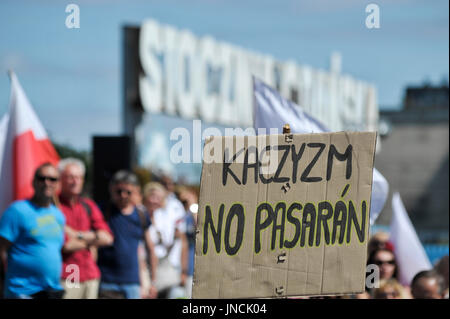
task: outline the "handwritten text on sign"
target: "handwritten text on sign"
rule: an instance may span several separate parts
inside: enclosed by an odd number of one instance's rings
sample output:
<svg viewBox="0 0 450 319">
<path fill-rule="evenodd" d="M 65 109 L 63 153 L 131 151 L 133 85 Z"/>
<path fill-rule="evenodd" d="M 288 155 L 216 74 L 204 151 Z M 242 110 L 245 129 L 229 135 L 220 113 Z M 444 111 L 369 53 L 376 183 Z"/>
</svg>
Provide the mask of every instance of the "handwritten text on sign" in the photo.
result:
<svg viewBox="0 0 450 319">
<path fill-rule="evenodd" d="M 336 133 L 296 134 L 212 137 L 205 142 L 198 215 L 198 232 L 196 236 L 195 261 L 193 287 L 193 298 L 269 298 L 274 297 L 358 293 L 364 291 L 374 154 L 376 139 L 376 132 L 334 132 Z"/>
<path fill-rule="evenodd" d="M 365 231 L 368 218 L 368 205 L 366 199 L 357 204 L 352 200 L 345 199 L 351 184 L 344 184 L 339 200 L 333 203 L 327 200 L 315 202 L 293 202 L 289 204 L 283 201 L 274 203 L 262 202 L 256 208 L 254 220 L 246 221 L 245 206 L 241 203 L 235 203 L 228 207 L 223 203 L 217 208 L 205 204 L 203 232 L 203 246 L 202 251 L 205 256 L 208 252 L 210 237 L 216 252 L 221 253 L 223 248 L 229 256 L 237 254 L 242 245 L 245 234 L 245 223 L 253 223 L 254 236 L 253 241 L 254 253 L 259 253 L 261 249 L 261 234 L 266 231 L 271 232 L 270 249 L 304 247 L 319 247 L 323 243 L 327 245 L 350 243 L 352 229 L 356 230 L 358 242 L 363 243 L 365 239 Z M 294 183 L 301 182 L 312 183 L 324 180 L 329 181 L 332 177 L 333 165 L 335 161 L 346 162 L 346 168 L 345 179 L 350 179 L 352 175 L 352 144 L 347 145 L 345 149 L 341 151 L 333 144 L 328 146 L 324 143 L 302 143 L 298 149 L 293 145 L 283 145 L 267 146 L 261 151 L 256 147 L 243 148 L 231 156 L 228 147 L 224 152 L 224 160 L 222 164 L 222 184 L 234 183 L 238 185 L 245 185 L 249 183 Z M 270 177 L 265 176 L 261 171 L 261 163 L 259 159 L 269 150 L 280 152 L 278 166 L 274 175 Z M 312 170 L 325 151 L 326 157 L 326 170 L 322 176 L 309 176 Z M 317 151 L 300 172 L 298 167 L 306 148 L 313 149 Z M 240 154 L 245 154 L 243 164 L 238 172 L 230 167 Z M 286 161 L 291 161 L 292 170 L 290 176 L 280 176 Z M 289 239 L 284 235 L 289 227 L 295 230 Z M 238 225 L 231 239 L 231 228 L 233 224 Z M 249 163 L 249 156 L 251 152 L 255 161 Z M 218 213 L 213 214 L 214 209 L 218 209 Z M 214 221 L 213 215 L 219 216 Z M 249 175 L 253 175 L 253 179 L 249 179 Z"/>
</svg>

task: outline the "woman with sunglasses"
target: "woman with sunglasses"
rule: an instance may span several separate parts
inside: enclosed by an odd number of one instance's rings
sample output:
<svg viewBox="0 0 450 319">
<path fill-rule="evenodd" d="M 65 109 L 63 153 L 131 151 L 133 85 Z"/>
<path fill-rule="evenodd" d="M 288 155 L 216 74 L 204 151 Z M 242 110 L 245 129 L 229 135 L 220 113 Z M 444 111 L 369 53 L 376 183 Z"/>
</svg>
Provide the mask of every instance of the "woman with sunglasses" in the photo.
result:
<svg viewBox="0 0 450 319">
<path fill-rule="evenodd" d="M 397 279 L 398 267 L 396 262 L 394 253 L 390 249 L 384 248 L 380 248 L 374 250 L 369 256 L 367 264 L 373 264 L 379 267 L 380 280 L 384 280 L 393 278 Z"/>
<path fill-rule="evenodd" d="M 395 256 L 392 250 L 388 248 L 378 248 L 373 251 L 369 256 L 367 264 L 370 265 L 377 265 L 379 272 L 379 288 L 370 291 L 371 295 L 376 298 L 382 295 L 378 294 L 377 296 L 378 290 L 381 286 L 381 283 L 385 283 L 387 282 L 392 283 L 396 282 L 399 286 L 398 279 L 398 273 L 399 271 Z M 402 299 L 411 299 L 409 288 L 401 286 L 403 287 L 403 291 L 399 298 Z"/>
</svg>

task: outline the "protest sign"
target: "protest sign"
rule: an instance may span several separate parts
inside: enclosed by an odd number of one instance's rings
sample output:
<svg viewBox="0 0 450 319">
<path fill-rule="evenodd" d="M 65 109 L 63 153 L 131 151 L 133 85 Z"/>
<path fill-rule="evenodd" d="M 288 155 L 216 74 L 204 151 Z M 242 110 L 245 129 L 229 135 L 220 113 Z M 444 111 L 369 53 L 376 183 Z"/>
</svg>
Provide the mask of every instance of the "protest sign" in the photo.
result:
<svg viewBox="0 0 450 319">
<path fill-rule="evenodd" d="M 376 132 L 339 132 L 331 133 L 212 137 L 205 141 L 196 241 L 193 298 L 258 298 L 355 293 L 364 292 L 373 166 Z"/>
</svg>

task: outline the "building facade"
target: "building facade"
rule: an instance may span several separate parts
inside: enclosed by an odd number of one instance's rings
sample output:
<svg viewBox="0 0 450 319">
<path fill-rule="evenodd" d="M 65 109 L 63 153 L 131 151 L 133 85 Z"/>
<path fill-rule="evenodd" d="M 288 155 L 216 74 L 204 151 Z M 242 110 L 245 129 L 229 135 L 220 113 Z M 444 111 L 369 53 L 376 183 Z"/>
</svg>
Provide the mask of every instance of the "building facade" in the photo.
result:
<svg viewBox="0 0 450 319">
<path fill-rule="evenodd" d="M 391 201 L 392 193 L 398 191 L 414 225 L 417 230 L 424 233 L 433 232 L 438 235 L 439 231 L 446 232 L 448 237 L 449 218 L 449 91 L 448 86 L 436 87 L 423 86 L 406 88 L 403 107 L 402 111 L 380 111 L 380 125 L 386 128 L 381 138 L 382 146 L 375 159 L 375 166 L 388 180 L 390 187 L 390 197 L 384 209 L 377 222 L 381 224 L 389 224 L 392 214 Z"/>
<path fill-rule="evenodd" d="M 125 26 L 123 30 L 124 128 L 124 133 L 133 138 L 135 147 L 135 162 L 141 166 L 154 168 L 161 163 L 168 164 L 167 160 L 171 147 L 169 139 L 172 125 L 185 126 L 194 119 L 199 119 L 206 125 L 220 127 L 249 129 L 253 127 L 253 76 L 258 78 L 279 91 L 284 97 L 293 101 L 314 117 L 318 119 L 332 131 L 376 131 L 379 114 L 375 87 L 371 84 L 341 72 L 341 56 L 335 53 L 331 55 L 329 70 L 322 70 L 292 61 L 279 61 L 271 56 L 219 41 L 209 36 L 196 36 L 188 30 L 181 30 L 149 19 L 140 26 L 135 27 Z M 149 138 L 150 135 L 162 137 L 167 136 L 166 146 L 161 138 Z M 183 119 L 186 123 L 179 123 L 177 119 Z"/>
</svg>

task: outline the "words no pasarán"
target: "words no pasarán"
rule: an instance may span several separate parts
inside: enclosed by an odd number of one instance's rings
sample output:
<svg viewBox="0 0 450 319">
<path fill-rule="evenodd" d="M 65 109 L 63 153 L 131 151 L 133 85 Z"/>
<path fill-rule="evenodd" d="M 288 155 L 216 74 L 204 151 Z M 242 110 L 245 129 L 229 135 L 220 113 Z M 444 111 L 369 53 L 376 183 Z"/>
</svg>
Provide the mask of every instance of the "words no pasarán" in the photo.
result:
<svg viewBox="0 0 450 319">
<path fill-rule="evenodd" d="M 270 243 L 270 250 L 286 248 L 305 247 L 306 243 L 310 247 L 320 247 L 321 245 L 350 244 L 352 229 L 355 230 L 359 243 L 364 243 L 366 239 L 366 228 L 368 216 L 368 201 L 362 200 L 360 206 L 360 214 L 358 214 L 358 206 L 351 200 L 343 200 L 351 185 L 347 184 L 341 195 L 341 199 L 333 203 L 327 200 L 314 203 L 310 202 L 304 203 L 294 202 L 289 205 L 283 201 L 275 203 L 262 202 L 256 208 L 253 230 L 254 246 L 254 254 L 262 251 L 262 242 L 261 237 L 263 232 L 269 229 Z M 226 253 L 231 256 L 236 255 L 241 247 L 246 229 L 246 217 L 244 204 L 233 203 L 225 216 L 225 205 L 221 203 L 215 218 L 213 218 L 213 211 L 210 205 L 206 205 L 203 226 L 203 243 L 202 251 L 204 255 L 208 254 L 210 233 L 214 244 L 216 253 L 221 253 L 223 247 Z M 232 228 L 233 223 L 237 226 Z"/>
<path fill-rule="evenodd" d="M 305 203 L 295 202 L 288 205 L 283 201 L 276 203 L 260 203 L 256 209 L 254 227 L 254 253 L 259 253 L 261 249 L 261 236 L 263 231 L 272 227 L 270 245 L 272 250 L 276 248 L 289 248 L 309 246 L 317 247 L 322 244 L 329 245 L 350 243 L 352 228 L 354 228 L 359 242 L 363 243 L 365 239 L 366 222 L 368 213 L 367 201 L 363 200 L 360 205 L 361 214 L 357 214 L 357 207 L 352 200 L 347 201 L 343 200 L 349 188 L 348 183 L 342 193 L 340 200 L 333 204 L 326 200 L 316 203 Z M 260 182 L 264 184 L 275 183 L 297 182 L 299 163 L 307 147 L 318 150 L 307 164 L 300 176 L 299 181 L 310 183 L 323 181 L 324 177 L 309 175 L 327 147 L 326 143 L 302 143 L 297 151 L 295 144 L 285 145 L 265 146 L 260 153 L 257 147 L 253 146 L 241 149 L 229 158 L 229 150 L 225 149 L 223 161 L 222 178 L 222 184 L 226 186 L 230 176 L 237 185 L 246 185 L 249 171 L 254 170 L 254 183 Z M 224 204 L 220 205 L 217 214 L 213 214 L 210 206 L 206 204 L 203 234 L 203 254 L 207 254 L 209 245 L 208 238 L 212 236 L 216 252 L 220 253 L 223 245 L 225 252 L 229 255 L 236 255 L 242 245 L 245 228 L 245 207 L 239 203 L 234 203 L 226 215 Z M 352 174 L 352 154 L 353 146 L 349 143 L 344 152 L 340 153 L 334 144 L 329 144 L 325 177 L 327 181 L 331 179 L 334 159 L 342 162 L 346 161 L 346 172 L 345 177 L 348 181 Z M 268 178 L 261 173 L 261 160 L 263 153 L 270 150 L 279 151 L 280 159 L 273 177 Z M 241 174 L 236 174 L 237 170 L 230 167 L 245 150 Z M 291 176 L 280 176 L 283 168 L 289 157 L 292 162 L 292 169 Z M 285 237 L 286 227 L 293 227 L 293 236 L 289 239 Z M 254 163 L 249 163 L 249 156 L 252 152 L 255 157 Z M 231 234 L 231 224 L 236 221 L 236 230 Z M 213 215 L 217 216 L 217 223 L 213 219 Z M 295 217 L 298 212 L 303 216 Z M 277 217 L 281 215 L 281 223 Z"/>
<path fill-rule="evenodd" d="M 225 149 L 223 160 L 222 173 L 222 183 L 224 187 L 229 180 L 228 175 L 239 185 L 246 185 L 248 178 L 248 171 L 254 169 L 254 183 L 260 182 L 264 184 L 273 183 L 285 183 L 290 181 L 295 184 L 297 181 L 298 165 L 305 151 L 306 147 L 316 149 L 317 152 L 305 168 L 300 177 L 300 181 L 305 182 L 319 182 L 323 180 L 323 177 L 317 176 L 309 176 L 313 168 L 326 148 L 327 144 L 321 143 L 302 143 L 297 152 L 295 144 L 289 145 L 269 145 L 265 147 L 259 152 L 257 147 L 251 146 L 247 148 L 242 148 L 229 159 L 229 149 Z M 334 158 L 340 161 L 346 161 L 346 179 L 350 179 L 352 172 L 352 151 L 353 147 L 350 143 L 344 152 L 340 154 L 335 145 L 331 144 L 328 150 L 327 160 L 326 177 L 327 181 L 331 179 Z M 266 152 L 271 150 L 278 151 L 281 156 L 276 170 L 274 176 L 267 178 L 261 171 L 262 164 L 260 160 Z M 242 167 L 242 174 L 238 174 L 231 166 L 239 155 L 245 151 L 244 159 Z M 292 161 L 292 172 L 291 176 L 280 176 L 283 168 L 289 156 Z M 255 158 L 254 163 L 249 163 L 249 154 L 254 154 Z M 237 176 L 241 175 L 241 179 Z"/>
</svg>

